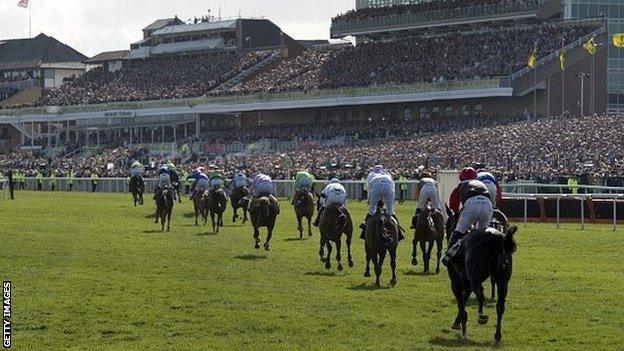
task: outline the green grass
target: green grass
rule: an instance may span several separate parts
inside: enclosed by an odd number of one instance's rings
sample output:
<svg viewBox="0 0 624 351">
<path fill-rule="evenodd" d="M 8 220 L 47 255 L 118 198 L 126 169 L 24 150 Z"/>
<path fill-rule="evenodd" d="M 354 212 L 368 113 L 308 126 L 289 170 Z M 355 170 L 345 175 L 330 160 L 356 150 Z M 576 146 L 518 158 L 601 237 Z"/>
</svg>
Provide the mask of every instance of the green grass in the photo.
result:
<svg viewBox="0 0 624 351">
<path fill-rule="evenodd" d="M 364 278 L 363 243 L 356 237 L 353 247 L 355 267 L 338 273 L 335 265 L 327 272 L 318 259 L 318 230 L 311 239 L 299 241 L 291 206 L 283 201 L 270 255 L 253 249 L 251 225 L 232 225 L 229 207 L 225 227 L 219 235 L 210 235 L 208 227 L 196 227 L 183 215 L 192 211 L 188 200 L 175 207 L 171 233 L 162 233 L 146 216 L 154 211 L 151 199 L 145 207 L 133 208 L 129 196 L 105 194 L 18 193 L 16 202 L 0 201 L 0 278 L 13 281 L 13 346 L 14 350 L 97 349 L 128 350 L 256 349 L 263 350 L 371 350 L 390 349 L 407 350 L 493 347 L 495 312 L 492 302 L 487 305 L 491 324 L 478 327 L 474 303 L 469 308 L 469 342 L 462 342 L 450 327 L 456 311 L 445 268 L 440 275 L 421 275 L 422 266 L 410 266 L 411 245 L 406 241 L 399 245 L 398 286 L 388 289 L 389 266 L 384 267 L 382 290 L 373 288 L 373 278 Z M 624 227 L 615 233 L 610 227 L 592 226 L 581 232 L 577 224 L 558 229 L 553 225 L 530 224 L 526 229 L 521 226 L 503 329 L 502 349 L 553 350 L 624 350 L 624 305 Z M 414 204 L 398 205 L 399 215 L 406 227 Z M 363 217 L 363 203 L 349 203 L 356 223 Z"/>
</svg>

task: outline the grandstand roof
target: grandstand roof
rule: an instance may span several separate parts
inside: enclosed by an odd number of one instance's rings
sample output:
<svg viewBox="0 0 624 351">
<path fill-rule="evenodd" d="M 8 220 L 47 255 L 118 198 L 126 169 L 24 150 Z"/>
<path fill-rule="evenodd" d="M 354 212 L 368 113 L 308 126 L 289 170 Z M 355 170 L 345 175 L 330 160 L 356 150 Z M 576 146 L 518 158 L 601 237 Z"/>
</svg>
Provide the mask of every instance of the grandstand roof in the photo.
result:
<svg viewBox="0 0 624 351">
<path fill-rule="evenodd" d="M 156 36 L 159 35 L 178 34 L 182 33 L 199 32 L 212 30 L 227 29 L 236 29 L 237 20 L 224 20 L 226 21 L 202 22 L 190 24 L 183 24 L 170 26 L 166 26 L 152 33 Z"/>
<path fill-rule="evenodd" d="M 146 29 L 147 31 L 152 30 L 157 30 L 162 28 L 168 25 L 173 22 L 177 23 L 177 22 L 181 21 L 176 17 L 172 18 L 159 19 L 142 29 L 145 31 Z"/>
<path fill-rule="evenodd" d="M 103 62 L 121 60 L 125 60 L 130 58 L 129 53 L 130 55 L 130 50 L 118 50 L 120 51 L 115 51 L 103 52 L 91 58 L 84 61 L 86 63 L 99 63 Z"/>
<path fill-rule="evenodd" d="M 62 43 L 57 40 L 42 33 L 33 38 L 29 39 L 0 40 L 0 70 L 7 70 L 33 68 L 41 67 L 44 63 L 50 66 L 50 64 L 57 63 L 83 62 L 87 57 L 69 46 Z"/>
</svg>

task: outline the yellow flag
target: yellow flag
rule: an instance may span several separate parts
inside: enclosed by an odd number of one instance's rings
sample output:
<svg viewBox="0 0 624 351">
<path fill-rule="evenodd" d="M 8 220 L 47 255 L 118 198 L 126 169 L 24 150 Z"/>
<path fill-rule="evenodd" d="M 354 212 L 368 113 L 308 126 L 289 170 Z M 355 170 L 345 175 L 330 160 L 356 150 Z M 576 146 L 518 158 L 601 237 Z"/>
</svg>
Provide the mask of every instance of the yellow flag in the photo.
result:
<svg viewBox="0 0 624 351">
<path fill-rule="evenodd" d="M 624 33 L 617 33 L 613 35 L 613 45 L 619 48 L 624 48 Z"/>
<path fill-rule="evenodd" d="M 595 39 L 593 35 L 587 42 L 583 44 L 583 46 L 588 53 L 592 55 L 595 55 L 597 51 L 597 47 L 595 43 Z"/>
<path fill-rule="evenodd" d="M 565 54 L 563 50 L 561 50 L 559 55 L 560 67 L 560 68 L 562 71 L 565 70 L 566 66 L 566 61 Z"/>
<path fill-rule="evenodd" d="M 529 57 L 527 65 L 532 68 L 535 68 L 537 64 L 538 49 L 535 47 Z"/>
</svg>

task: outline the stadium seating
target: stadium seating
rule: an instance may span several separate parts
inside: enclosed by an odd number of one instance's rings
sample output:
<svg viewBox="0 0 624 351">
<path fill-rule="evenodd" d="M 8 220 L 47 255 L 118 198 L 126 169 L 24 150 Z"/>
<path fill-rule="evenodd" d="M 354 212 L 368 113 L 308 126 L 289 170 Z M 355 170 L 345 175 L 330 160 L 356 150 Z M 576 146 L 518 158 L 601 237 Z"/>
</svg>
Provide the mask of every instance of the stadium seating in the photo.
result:
<svg viewBox="0 0 624 351">
<path fill-rule="evenodd" d="M 459 9 L 470 7 L 491 5 L 520 3 L 523 4 L 531 2 L 537 4 L 537 0 L 449 0 L 440 0 L 436 1 L 425 1 L 413 4 L 378 7 L 371 7 L 355 10 L 351 10 L 335 17 L 331 21 L 349 21 L 360 20 L 378 17 L 394 16 L 401 15 L 433 11 Z"/>
<path fill-rule="evenodd" d="M 125 67 L 119 71 L 111 73 L 98 68 L 88 72 L 73 82 L 67 84 L 43 98 L 37 105 L 51 105 L 55 106 L 93 104 L 111 102 L 174 99 L 196 97 L 203 95 L 220 84 L 246 69 L 268 57 L 273 53 L 266 51 L 250 53 L 218 53 L 193 56 L 181 56 L 153 59 L 128 61 Z"/>
</svg>

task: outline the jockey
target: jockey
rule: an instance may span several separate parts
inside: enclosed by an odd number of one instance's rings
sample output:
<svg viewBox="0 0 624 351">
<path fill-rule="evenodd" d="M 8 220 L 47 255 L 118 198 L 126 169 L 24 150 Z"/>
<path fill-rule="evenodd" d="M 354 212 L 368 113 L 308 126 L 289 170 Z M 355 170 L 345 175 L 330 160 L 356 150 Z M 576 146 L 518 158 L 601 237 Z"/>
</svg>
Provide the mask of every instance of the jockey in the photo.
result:
<svg viewBox="0 0 624 351">
<path fill-rule="evenodd" d="M 320 207 L 318 211 L 317 216 L 315 220 L 314 225 L 318 227 L 320 219 L 321 214 L 325 208 L 330 205 L 335 203 L 341 206 L 345 205 L 347 197 L 346 189 L 344 187 L 337 178 L 333 178 L 330 182 L 322 191 L 319 201 Z"/>
<path fill-rule="evenodd" d="M 225 180 L 223 173 L 219 170 L 215 168 L 215 169 L 210 172 L 209 179 L 209 183 L 211 188 L 213 189 L 217 189 L 222 187 L 224 183 L 224 178 Z"/>
<path fill-rule="evenodd" d="M 418 216 L 422 210 L 426 209 L 427 201 L 431 201 L 431 205 L 434 210 L 441 209 L 440 207 L 439 194 L 437 186 L 437 182 L 430 174 L 425 172 L 421 176 L 421 178 L 416 188 L 416 196 L 418 199 L 418 206 L 415 214 L 412 220 L 412 224 L 411 229 L 415 229 Z"/>
<path fill-rule="evenodd" d="M 460 213 L 455 230 L 450 239 L 447 252 L 442 261 L 447 267 L 458 254 L 461 248 L 461 239 L 474 224 L 476 230 L 482 230 L 488 228 L 492 220 L 494 210 L 488 189 L 484 183 L 476 179 L 461 181 L 456 190 L 463 208 Z"/>
<path fill-rule="evenodd" d="M 168 167 L 165 163 L 159 169 L 157 173 L 158 177 L 158 180 L 155 191 L 155 196 L 154 197 L 162 191 L 160 190 L 167 188 L 171 188 L 171 179 Z"/>
<path fill-rule="evenodd" d="M 142 175 L 144 171 L 144 166 L 137 160 L 135 160 L 132 164 L 130 168 L 130 171 L 131 177 L 142 176 Z"/>
<path fill-rule="evenodd" d="M 246 174 L 242 171 L 238 171 L 234 176 L 232 182 L 234 189 L 237 189 L 246 187 L 247 185 L 248 180 Z"/>
<path fill-rule="evenodd" d="M 396 220 L 398 229 L 399 241 L 404 239 L 403 231 L 396 216 L 394 211 L 395 191 L 395 184 L 392 177 L 388 172 L 384 170 L 383 166 L 378 165 L 373 168 L 367 179 L 369 192 L 369 209 L 364 221 L 360 226 L 362 231 L 360 238 L 365 240 L 366 221 L 375 214 L 378 202 L 382 200 L 386 207 L 386 213 Z"/>
<path fill-rule="evenodd" d="M 275 194 L 275 187 L 273 182 L 271 178 L 267 175 L 259 173 L 253 179 L 250 191 L 255 198 L 266 196 L 271 196 Z"/>
<path fill-rule="evenodd" d="M 451 192 L 449 200 L 449 206 L 451 210 L 455 213 L 459 213 L 460 207 L 460 195 L 458 191 L 459 185 Z M 460 184 L 465 181 L 471 180 L 475 180 L 477 177 L 477 173 L 475 169 L 471 167 L 467 167 L 462 170 L 459 175 Z"/>
<path fill-rule="evenodd" d="M 194 179 L 194 189 L 192 192 L 191 198 L 194 199 L 195 194 L 199 192 L 203 192 L 207 190 L 209 186 L 209 181 L 208 177 L 205 173 L 205 169 L 202 167 L 198 167 L 194 173 L 189 176 L 189 179 Z"/>
<path fill-rule="evenodd" d="M 175 166 L 170 160 L 167 164 L 171 181 L 171 183 L 175 185 L 175 187 L 179 187 L 180 181 L 179 176 L 176 171 Z"/>
<path fill-rule="evenodd" d="M 306 189 L 308 192 L 313 191 L 313 187 L 315 178 L 312 174 L 307 171 L 301 171 L 296 174 L 295 179 L 295 191 L 299 191 L 301 189 Z"/>
<path fill-rule="evenodd" d="M 500 187 L 496 178 L 492 173 L 486 171 L 480 170 L 477 175 L 477 179 L 484 183 L 487 188 L 494 207 L 497 207 L 498 204 L 502 202 L 502 192 L 500 191 Z"/>
</svg>

